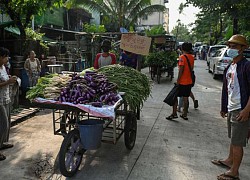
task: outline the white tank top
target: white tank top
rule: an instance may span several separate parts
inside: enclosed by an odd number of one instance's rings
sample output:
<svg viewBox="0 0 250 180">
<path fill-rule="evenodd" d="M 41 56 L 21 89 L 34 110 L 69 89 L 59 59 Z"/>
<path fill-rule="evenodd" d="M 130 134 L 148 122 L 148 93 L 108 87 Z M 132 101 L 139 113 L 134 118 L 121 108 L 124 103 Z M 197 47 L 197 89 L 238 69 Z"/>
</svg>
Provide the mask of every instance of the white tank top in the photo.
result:
<svg viewBox="0 0 250 180">
<path fill-rule="evenodd" d="M 229 112 L 234 110 L 241 109 L 241 102 L 240 89 L 239 82 L 237 77 L 237 73 L 236 68 L 237 70 L 237 64 L 235 63 L 236 64 L 231 64 L 228 70 L 227 71 L 226 75 L 228 86 L 228 110 Z"/>
</svg>

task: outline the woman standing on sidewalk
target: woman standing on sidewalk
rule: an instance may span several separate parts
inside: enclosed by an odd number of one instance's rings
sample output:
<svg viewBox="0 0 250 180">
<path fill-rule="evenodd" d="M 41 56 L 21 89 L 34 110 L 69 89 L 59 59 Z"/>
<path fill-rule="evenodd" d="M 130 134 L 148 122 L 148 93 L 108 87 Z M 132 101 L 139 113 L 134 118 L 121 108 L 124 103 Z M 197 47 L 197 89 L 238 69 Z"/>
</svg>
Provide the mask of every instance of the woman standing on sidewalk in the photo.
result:
<svg viewBox="0 0 250 180">
<path fill-rule="evenodd" d="M 7 64 L 9 56 L 9 50 L 5 48 L 1 47 L 0 48 L 0 118 L 0 150 L 1 150 L 13 147 L 14 146 L 11 144 L 7 144 L 8 140 L 9 142 L 10 121 L 10 92 L 9 85 L 15 83 L 17 79 L 17 77 L 13 76 L 12 77 L 8 75 L 5 66 Z M 7 158 L 4 155 L 0 153 L 0 161 L 1 161 Z"/>
<path fill-rule="evenodd" d="M 36 55 L 34 51 L 30 51 L 29 58 L 27 58 L 25 62 L 24 67 L 28 75 L 29 79 L 29 86 L 32 87 L 36 85 L 38 80 L 40 76 L 41 68 L 40 62 L 38 58 L 34 58 L 37 56 Z"/>
</svg>

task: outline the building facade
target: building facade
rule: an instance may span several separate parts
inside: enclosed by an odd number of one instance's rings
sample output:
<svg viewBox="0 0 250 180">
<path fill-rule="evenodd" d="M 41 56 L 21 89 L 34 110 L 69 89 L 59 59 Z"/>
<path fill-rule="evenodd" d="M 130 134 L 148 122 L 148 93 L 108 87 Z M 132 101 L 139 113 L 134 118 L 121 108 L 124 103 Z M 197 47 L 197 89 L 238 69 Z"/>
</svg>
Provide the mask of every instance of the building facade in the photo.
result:
<svg viewBox="0 0 250 180">
<path fill-rule="evenodd" d="M 142 31 L 146 29 L 150 29 L 153 26 L 159 25 L 163 25 L 167 33 L 168 31 L 169 33 L 169 9 L 167 8 L 165 12 L 156 12 L 152 14 L 139 19 L 137 27 L 137 31 Z M 166 5 L 164 4 L 168 2 L 167 0 L 151 0 L 152 6 L 153 4 Z"/>
</svg>

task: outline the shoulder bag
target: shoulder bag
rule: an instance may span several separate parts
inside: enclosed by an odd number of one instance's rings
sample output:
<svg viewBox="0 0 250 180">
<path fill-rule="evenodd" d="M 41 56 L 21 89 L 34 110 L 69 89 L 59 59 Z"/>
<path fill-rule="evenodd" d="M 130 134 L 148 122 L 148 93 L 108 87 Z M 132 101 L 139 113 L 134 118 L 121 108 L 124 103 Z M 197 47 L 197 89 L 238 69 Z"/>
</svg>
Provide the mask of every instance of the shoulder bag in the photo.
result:
<svg viewBox="0 0 250 180">
<path fill-rule="evenodd" d="M 192 81 L 192 88 L 194 86 L 196 78 L 194 71 L 194 70 L 191 69 L 191 67 L 190 62 L 187 56 L 185 54 L 184 56 L 186 57 L 188 64 L 191 75 Z"/>
</svg>

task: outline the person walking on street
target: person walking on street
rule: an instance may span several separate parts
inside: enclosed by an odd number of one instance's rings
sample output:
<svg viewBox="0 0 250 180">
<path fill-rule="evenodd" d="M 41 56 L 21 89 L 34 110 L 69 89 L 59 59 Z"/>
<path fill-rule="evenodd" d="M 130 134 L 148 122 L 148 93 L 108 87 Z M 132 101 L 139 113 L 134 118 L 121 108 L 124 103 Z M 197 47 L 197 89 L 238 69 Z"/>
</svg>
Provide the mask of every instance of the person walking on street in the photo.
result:
<svg viewBox="0 0 250 180">
<path fill-rule="evenodd" d="M 185 120 L 188 120 L 187 114 L 188 108 L 188 98 L 190 95 L 192 86 L 192 82 L 191 73 L 189 68 L 188 61 L 189 60 L 192 70 L 194 66 L 194 58 L 192 54 L 192 44 L 187 42 L 184 42 L 182 45 L 182 50 L 183 54 L 180 56 L 178 64 L 179 68 L 178 74 L 177 83 L 179 86 L 179 90 L 178 97 L 183 97 L 183 111 L 182 115 L 179 116 Z M 178 118 L 177 113 L 177 106 L 178 104 L 177 97 L 173 106 L 173 110 L 171 115 L 167 117 L 165 118 L 169 120 L 170 120 Z"/>
<path fill-rule="evenodd" d="M 97 69 L 98 69 L 104 66 L 109 65 L 116 64 L 116 58 L 115 54 L 109 52 L 111 49 L 111 42 L 108 40 L 104 40 L 101 45 L 101 48 L 103 52 L 102 53 L 98 53 L 95 58 L 94 64 L 94 68 Z"/>
<path fill-rule="evenodd" d="M 38 80 L 40 76 L 41 68 L 40 62 L 38 58 L 34 58 L 36 57 L 36 55 L 34 51 L 30 51 L 29 58 L 27 58 L 25 62 L 24 67 L 28 75 L 29 79 L 29 87 L 32 87 L 36 85 Z"/>
<path fill-rule="evenodd" d="M 250 79 L 250 62 L 243 56 L 243 52 L 248 46 L 247 40 L 244 36 L 240 35 L 234 35 L 228 40 L 227 44 L 228 46 L 227 55 L 233 59 L 232 63 L 225 69 L 223 79 L 223 84 L 221 104 L 221 111 L 220 113 L 223 118 L 227 116 L 228 128 L 228 135 L 231 139 L 228 157 L 224 159 L 220 160 L 211 160 L 214 164 L 226 167 L 230 170 L 216 177 L 219 180 L 224 180 L 239 179 L 239 169 L 242 161 L 243 155 L 243 147 L 245 147 L 247 142 L 249 125 L 250 119 Z"/>
<path fill-rule="evenodd" d="M 9 50 L 5 48 L 1 47 L 0 48 L 0 150 L 2 150 L 13 147 L 13 145 L 8 143 L 9 139 L 10 125 L 11 124 L 10 117 L 10 101 L 11 103 L 10 94 L 10 90 L 9 86 L 15 83 L 17 79 L 17 77 L 8 75 L 5 66 L 7 64 L 9 56 Z M 1 152 L 0 155 L 0 161 L 5 160 L 6 158 Z"/>
</svg>

